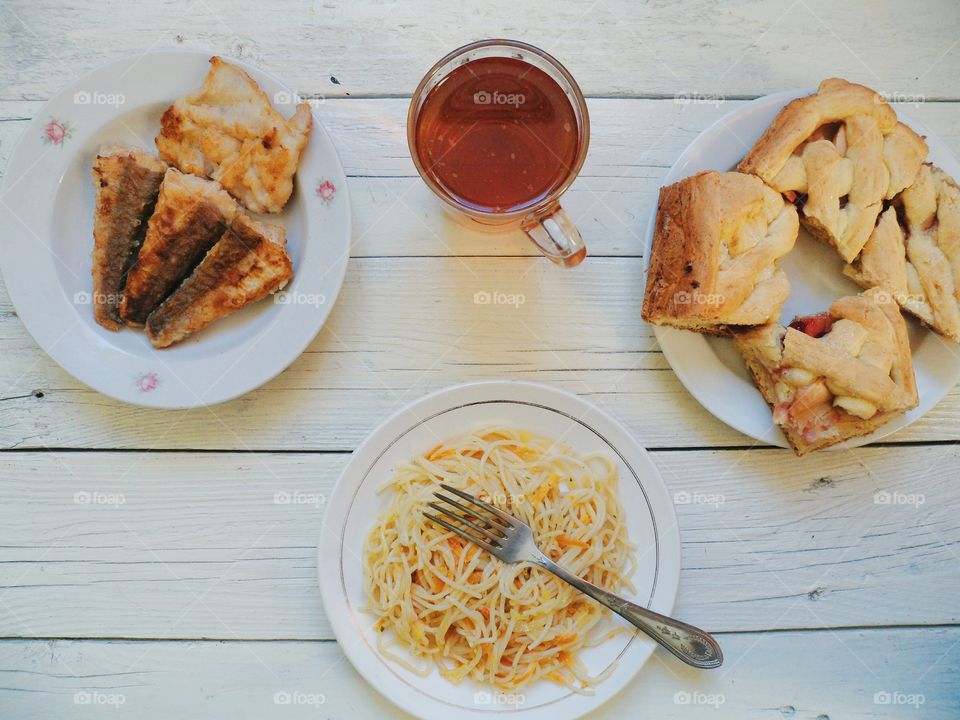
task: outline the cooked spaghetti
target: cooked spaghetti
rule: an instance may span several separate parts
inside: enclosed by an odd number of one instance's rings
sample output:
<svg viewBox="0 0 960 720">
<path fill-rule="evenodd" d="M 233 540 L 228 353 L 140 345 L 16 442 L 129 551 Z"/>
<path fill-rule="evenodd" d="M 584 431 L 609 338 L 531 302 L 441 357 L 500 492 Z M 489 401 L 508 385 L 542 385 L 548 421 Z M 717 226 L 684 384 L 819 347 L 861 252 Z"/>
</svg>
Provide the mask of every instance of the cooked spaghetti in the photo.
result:
<svg viewBox="0 0 960 720">
<path fill-rule="evenodd" d="M 456 683 L 468 676 L 510 690 L 544 678 L 586 693 L 604 676 L 591 677 L 576 654 L 581 647 L 598 644 L 618 631 L 604 621 L 610 612 L 545 570 L 527 563 L 506 564 L 423 516 L 441 481 L 471 493 L 530 524 L 540 550 L 573 573 L 611 591 L 632 590 L 629 580 L 635 566 L 634 547 L 629 544 L 623 510 L 617 496 L 617 471 L 610 460 L 598 454 L 579 456 L 565 446 L 524 431 L 498 427 L 472 433 L 440 446 L 396 469 L 393 477 L 380 491 L 393 490 L 390 505 L 377 519 L 364 548 L 364 580 L 369 612 L 376 615 L 380 652 L 423 676 L 435 665 L 443 675 Z M 409 652 L 413 659 L 390 651 L 396 643 Z"/>
</svg>

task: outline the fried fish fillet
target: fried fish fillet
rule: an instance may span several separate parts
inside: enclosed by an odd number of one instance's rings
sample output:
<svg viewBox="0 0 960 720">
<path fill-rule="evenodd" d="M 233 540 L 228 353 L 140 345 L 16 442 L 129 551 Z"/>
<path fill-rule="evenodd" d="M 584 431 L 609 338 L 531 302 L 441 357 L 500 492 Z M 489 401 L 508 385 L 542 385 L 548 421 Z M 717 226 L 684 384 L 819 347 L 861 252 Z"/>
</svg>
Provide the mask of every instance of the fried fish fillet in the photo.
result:
<svg viewBox="0 0 960 720">
<path fill-rule="evenodd" d="M 308 103 L 300 103 L 290 121 L 273 108 L 267 96 L 252 78 L 239 68 L 215 56 L 210 61 L 212 66 L 199 90 L 175 101 L 163 114 L 156 144 L 161 157 L 184 172 L 209 177 L 220 182 L 227 191 L 253 212 L 280 212 L 289 199 L 301 154 L 308 141 L 312 124 L 312 116 Z"/>
<path fill-rule="evenodd" d="M 96 195 L 94 222 L 94 248 L 92 255 L 93 294 L 92 298 L 94 317 L 98 324 L 111 330 L 118 330 L 121 326 L 119 311 L 121 295 L 128 270 L 135 260 L 146 231 L 148 219 L 153 210 L 167 166 L 153 154 L 137 148 L 121 146 L 105 146 L 99 152 L 92 166 L 92 178 Z"/>
<path fill-rule="evenodd" d="M 149 316 L 146 326 L 148 338 L 156 348 L 165 348 L 201 330 L 213 322 L 279 290 L 292 278 L 292 263 L 285 249 L 285 232 L 282 227 L 255 221 L 240 213 L 235 220 L 192 273 L 168 299 Z"/>
<path fill-rule="evenodd" d="M 238 212 L 237 204 L 217 183 L 169 168 L 164 176 L 155 210 L 149 220 L 145 237 L 136 261 L 129 271 L 120 306 L 120 318 L 129 325 L 143 325 L 147 318 L 195 267 L 223 234 L 225 227 L 232 222 Z"/>
</svg>

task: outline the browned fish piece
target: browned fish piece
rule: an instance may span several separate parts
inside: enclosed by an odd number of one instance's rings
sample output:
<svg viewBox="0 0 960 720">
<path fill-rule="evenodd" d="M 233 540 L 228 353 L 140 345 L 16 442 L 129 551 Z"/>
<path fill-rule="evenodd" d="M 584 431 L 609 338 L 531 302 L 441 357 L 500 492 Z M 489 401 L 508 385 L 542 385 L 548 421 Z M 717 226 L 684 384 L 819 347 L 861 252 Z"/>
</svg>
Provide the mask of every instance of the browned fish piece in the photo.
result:
<svg viewBox="0 0 960 720">
<path fill-rule="evenodd" d="M 255 221 L 239 213 L 236 219 L 193 272 L 172 295 L 149 316 L 146 326 L 148 337 L 156 348 L 165 348 L 204 328 L 214 321 L 262 299 L 282 288 L 292 277 L 292 263 L 284 247 L 286 240 L 284 229 L 279 226 Z"/>
<path fill-rule="evenodd" d="M 311 132 L 312 116 L 309 103 L 299 102 L 295 113 L 289 121 L 272 106 L 269 98 L 252 78 L 238 67 L 215 56 L 210 59 L 211 67 L 201 87 L 193 93 L 178 99 L 162 114 L 160 134 L 155 138 L 160 157 L 183 171 L 217 180 L 232 195 L 253 212 L 280 212 L 291 196 L 294 177 Z"/>
<path fill-rule="evenodd" d="M 154 213 L 149 220 L 145 237 L 136 261 L 129 271 L 120 307 L 120 318 L 129 325 L 143 325 L 148 317 L 196 266 L 223 234 L 225 228 L 237 215 L 237 204 L 217 183 L 169 168 L 164 177 Z"/>
<path fill-rule="evenodd" d="M 137 148 L 118 146 L 106 146 L 101 149 L 93 163 L 92 178 L 96 194 L 96 205 L 94 219 L 94 246 L 92 257 L 93 294 L 92 298 L 94 317 L 98 324 L 111 330 L 118 330 L 121 326 L 119 310 L 121 296 L 127 272 L 135 260 L 146 231 L 148 219 L 153 210 L 167 165 L 152 154 Z"/>
</svg>

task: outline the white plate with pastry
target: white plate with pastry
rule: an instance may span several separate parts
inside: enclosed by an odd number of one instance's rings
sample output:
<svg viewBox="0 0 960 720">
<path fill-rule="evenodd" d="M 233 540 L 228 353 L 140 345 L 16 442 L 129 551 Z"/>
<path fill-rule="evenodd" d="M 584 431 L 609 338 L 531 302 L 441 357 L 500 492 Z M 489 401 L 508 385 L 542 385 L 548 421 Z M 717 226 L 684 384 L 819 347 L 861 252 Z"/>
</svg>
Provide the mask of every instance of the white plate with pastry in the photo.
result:
<svg viewBox="0 0 960 720">
<path fill-rule="evenodd" d="M 236 60 L 193 51 L 153 52 L 109 64 L 72 83 L 39 110 L 10 157 L 0 190 L 0 216 L 4 225 L 2 267 L 5 284 L 20 318 L 39 345 L 75 378 L 110 397 L 139 405 L 164 408 L 200 407 L 229 400 L 264 384 L 294 361 L 321 329 L 339 293 L 349 256 L 350 209 L 344 172 L 333 145 L 311 108 L 273 75 Z"/>
<path fill-rule="evenodd" d="M 960 162 L 924 125 L 904 116 L 868 88 L 833 78 L 813 91 L 781 93 L 758 99 L 724 116 L 695 139 L 665 176 L 658 211 L 647 226 L 644 318 L 651 322 L 665 357 L 690 393 L 717 418 L 759 441 L 793 449 L 799 454 L 830 446 L 848 448 L 874 442 L 915 421 L 940 401 L 960 377 L 960 195 Z"/>
<path fill-rule="evenodd" d="M 577 573 L 663 614 L 672 610 L 680 573 L 680 539 L 670 495 L 650 457 L 625 428 L 600 409 L 569 393 L 534 383 L 487 381 L 452 387 L 427 396 L 401 410 L 375 429 L 354 453 L 327 502 L 318 559 L 324 608 L 342 651 L 373 688 L 414 716 L 435 720 L 457 717 L 510 717 L 528 720 L 564 720 L 579 717 L 610 699 L 632 679 L 654 651 L 654 642 L 579 593 L 523 563 L 506 566 L 423 516 L 440 481 L 474 493 L 530 522 L 543 551 L 575 567 Z"/>
</svg>

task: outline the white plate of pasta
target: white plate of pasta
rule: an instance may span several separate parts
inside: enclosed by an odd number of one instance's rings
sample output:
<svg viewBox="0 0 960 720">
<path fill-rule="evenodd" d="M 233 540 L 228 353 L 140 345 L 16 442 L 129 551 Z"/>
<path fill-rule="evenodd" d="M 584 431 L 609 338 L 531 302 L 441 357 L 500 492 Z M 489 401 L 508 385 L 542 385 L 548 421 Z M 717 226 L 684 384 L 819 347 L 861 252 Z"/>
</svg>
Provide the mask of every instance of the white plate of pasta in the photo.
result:
<svg viewBox="0 0 960 720">
<path fill-rule="evenodd" d="M 579 717 L 612 697 L 635 675 L 654 650 L 655 644 L 626 623 L 548 573 L 525 564 L 506 565 L 424 517 L 423 510 L 441 481 L 476 495 L 528 521 L 542 550 L 580 576 L 666 615 L 672 611 L 681 565 L 679 533 L 669 493 L 647 453 L 617 420 L 573 394 L 533 383 L 492 381 L 456 386 L 422 398 L 387 419 L 356 450 L 329 498 L 318 553 L 320 585 L 327 614 L 342 650 L 370 684 L 405 711 L 427 720 L 500 715 L 530 719 L 562 720 Z"/>
</svg>

